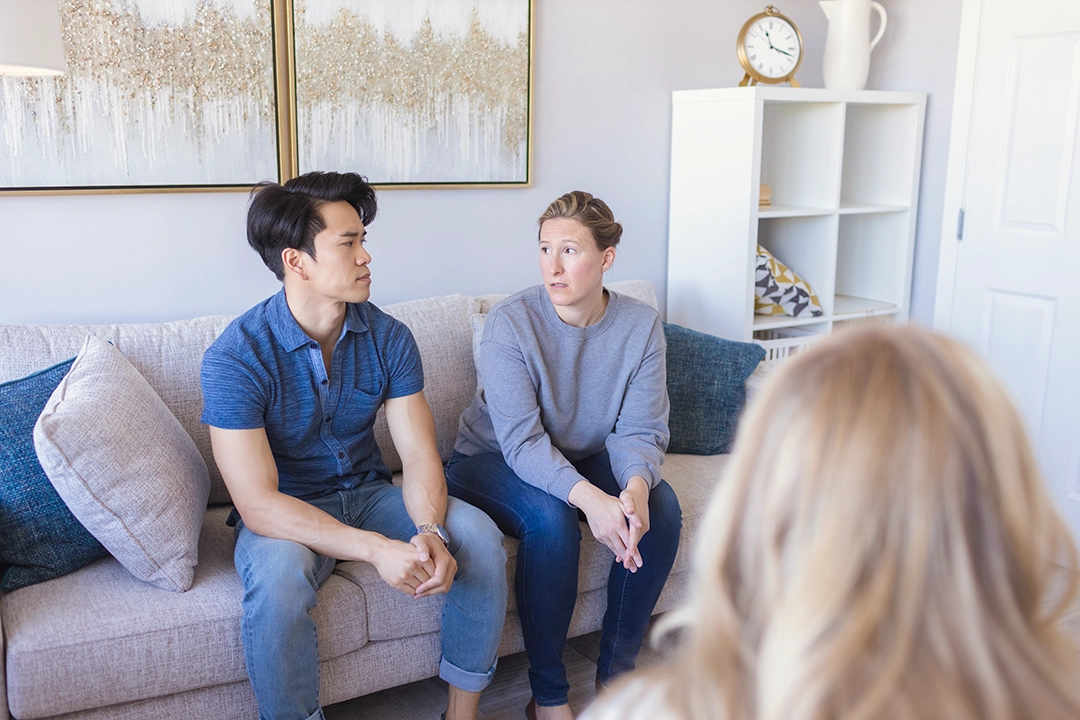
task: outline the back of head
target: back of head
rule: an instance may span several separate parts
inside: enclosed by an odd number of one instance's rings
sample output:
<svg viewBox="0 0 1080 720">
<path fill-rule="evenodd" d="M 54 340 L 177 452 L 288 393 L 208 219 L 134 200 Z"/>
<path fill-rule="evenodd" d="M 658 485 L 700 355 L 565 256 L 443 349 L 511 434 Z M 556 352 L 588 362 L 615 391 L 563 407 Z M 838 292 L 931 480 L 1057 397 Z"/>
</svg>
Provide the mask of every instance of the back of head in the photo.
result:
<svg viewBox="0 0 1080 720">
<path fill-rule="evenodd" d="M 551 203 L 538 220 L 538 226 L 542 227 L 545 221 L 558 218 L 575 220 L 589 229 L 600 250 L 617 246 L 621 238 L 622 230 L 621 224 L 615 221 L 613 213 L 604 201 L 587 192 L 578 190 L 564 194 Z"/>
<path fill-rule="evenodd" d="M 842 332 L 786 363 L 747 410 L 725 478 L 711 504 L 698 539 L 692 603 L 674 623 L 688 626 L 677 666 L 662 682 L 680 716 L 806 720 L 825 718 L 1080 718 L 1077 647 L 1064 637 L 1058 620 L 1076 591 L 1076 570 L 1063 570 L 1056 561 L 1076 568 L 1076 551 L 1066 527 L 1051 504 L 1019 417 L 1002 387 L 975 354 L 951 340 L 917 328 L 882 327 Z"/>
<path fill-rule="evenodd" d="M 272 182 L 261 183 L 253 189 L 247 217 L 247 234 L 249 245 L 258 252 L 266 265 L 281 281 L 284 275 L 281 254 L 286 248 L 298 249 L 315 257 L 314 237 L 326 227 L 319 209 L 325 204 L 342 201 L 347 202 L 355 208 L 364 226 L 368 226 L 375 218 L 377 207 L 374 188 L 361 176 L 355 173 L 309 172 L 280 185 Z"/>
</svg>

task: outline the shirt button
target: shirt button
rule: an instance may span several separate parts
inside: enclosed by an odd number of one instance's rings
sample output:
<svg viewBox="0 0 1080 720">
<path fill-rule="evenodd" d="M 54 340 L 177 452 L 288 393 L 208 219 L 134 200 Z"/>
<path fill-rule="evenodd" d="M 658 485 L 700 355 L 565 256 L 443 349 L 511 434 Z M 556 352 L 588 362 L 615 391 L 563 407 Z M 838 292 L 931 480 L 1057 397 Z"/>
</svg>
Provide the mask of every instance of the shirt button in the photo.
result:
<svg viewBox="0 0 1080 720">
<path fill-rule="evenodd" d="M 341 452 L 338 453 L 338 458 L 341 459 L 343 459 L 345 455 Z"/>
<path fill-rule="evenodd" d="M 318 344 L 313 342 L 309 344 L 309 348 L 313 350 L 318 349 Z"/>
<path fill-rule="evenodd" d="M 327 386 L 328 382 L 325 378 L 321 381 L 321 385 L 325 386 L 326 384 Z"/>
<path fill-rule="evenodd" d="M 326 422 L 331 422 L 332 418 L 333 417 L 326 417 Z"/>
</svg>

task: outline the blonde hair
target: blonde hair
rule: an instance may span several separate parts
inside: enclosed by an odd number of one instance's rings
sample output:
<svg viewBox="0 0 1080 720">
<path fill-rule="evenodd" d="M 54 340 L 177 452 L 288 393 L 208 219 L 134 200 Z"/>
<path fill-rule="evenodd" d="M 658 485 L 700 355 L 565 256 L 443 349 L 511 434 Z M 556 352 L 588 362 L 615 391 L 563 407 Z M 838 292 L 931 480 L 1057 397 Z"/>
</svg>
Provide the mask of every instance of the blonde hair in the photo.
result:
<svg viewBox="0 0 1080 720">
<path fill-rule="evenodd" d="M 551 203 L 537 221 L 538 226 L 542 228 L 544 222 L 551 219 L 560 218 L 576 220 L 590 231 L 599 249 L 613 248 L 620 242 L 622 231 L 622 225 L 615 221 L 613 213 L 608 205 L 602 200 L 587 192 L 578 190 L 564 194 Z"/>
<path fill-rule="evenodd" d="M 912 327 L 845 331 L 786 363 L 747 410 L 727 472 L 700 525 L 689 606 L 667 618 L 665 630 L 678 630 L 679 649 L 672 661 L 612 692 L 589 717 L 783 720 L 1080 718 L 1080 656 L 1059 625 L 1077 590 L 1077 552 L 1067 528 L 1050 502 L 1020 419 L 999 382 L 973 353 L 952 340 Z"/>
</svg>

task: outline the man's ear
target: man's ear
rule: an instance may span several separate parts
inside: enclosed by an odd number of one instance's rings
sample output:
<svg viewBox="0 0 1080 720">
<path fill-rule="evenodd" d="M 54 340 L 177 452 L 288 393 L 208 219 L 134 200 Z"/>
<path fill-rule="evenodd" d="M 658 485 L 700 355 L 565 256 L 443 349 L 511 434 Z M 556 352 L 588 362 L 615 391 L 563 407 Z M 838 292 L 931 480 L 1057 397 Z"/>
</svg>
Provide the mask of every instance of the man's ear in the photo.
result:
<svg viewBox="0 0 1080 720">
<path fill-rule="evenodd" d="M 307 276 L 305 264 L 309 257 L 303 252 L 294 248 L 285 248 L 281 254 L 283 269 L 286 274 L 293 274 L 296 279 L 307 280 Z"/>
</svg>

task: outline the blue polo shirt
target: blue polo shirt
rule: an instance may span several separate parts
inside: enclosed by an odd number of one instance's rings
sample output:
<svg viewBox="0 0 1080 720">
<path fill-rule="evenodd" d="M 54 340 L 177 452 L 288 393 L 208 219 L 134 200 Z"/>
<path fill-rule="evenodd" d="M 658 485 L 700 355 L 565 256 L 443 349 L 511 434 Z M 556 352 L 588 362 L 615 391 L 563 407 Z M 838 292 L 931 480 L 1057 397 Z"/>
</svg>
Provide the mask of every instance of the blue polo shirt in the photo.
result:
<svg viewBox="0 0 1080 720">
<path fill-rule="evenodd" d="M 300 328 L 289 310 L 283 290 L 235 319 L 206 351 L 200 368 L 204 406 L 201 422 L 222 429 L 265 428 L 277 467 L 281 492 L 307 501 L 378 479 L 390 480 L 392 474 L 383 462 L 373 431 L 376 413 L 386 399 L 406 396 L 424 389 L 421 357 L 409 328 L 368 302 L 348 305 L 343 330 L 332 355 L 330 378 L 326 372 L 320 347 Z"/>
</svg>

